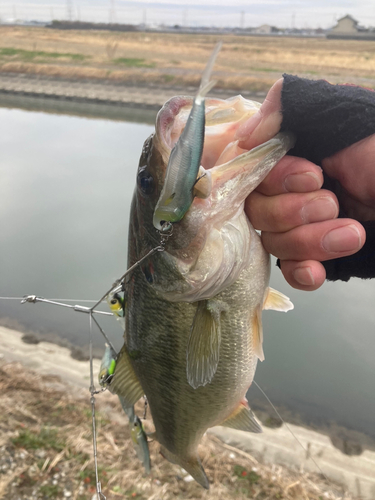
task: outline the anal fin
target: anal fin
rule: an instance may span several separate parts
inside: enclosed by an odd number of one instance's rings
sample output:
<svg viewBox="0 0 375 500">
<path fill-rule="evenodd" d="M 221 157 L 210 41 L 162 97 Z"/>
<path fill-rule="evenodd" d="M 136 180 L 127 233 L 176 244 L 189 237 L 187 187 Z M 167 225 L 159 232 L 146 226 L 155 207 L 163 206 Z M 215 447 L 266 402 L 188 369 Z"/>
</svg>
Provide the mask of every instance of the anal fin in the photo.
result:
<svg viewBox="0 0 375 500">
<path fill-rule="evenodd" d="M 255 418 L 254 414 L 249 407 L 241 402 L 234 412 L 222 423 L 220 425 L 231 428 L 244 431 L 256 433 L 263 433 L 262 428 Z"/>
<path fill-rule="evenodd" d="M 119 396 L 123 409 L 131 407 L 145 394 L 131 364 L 129 356 L 125 344 L 120 352 L 118 357 L 113 379 L 110 386 L 110 391 Z"/>
<path fill-rule="evenodd" d="M 274 310 L 286 312 L 294 308 L 293 304 L 288 297 L 274 289 L 270 287 L 268 289 L 268 293 L 264 302 L 263 309 L 268 311 L 269 309 Z"/>
<path fill-rule="evenodd" d="M 216 371 L 219 360 L 219 353 L 221 341 L 221 312 L 226 309 L 226 305 L 218 301 L 212 300 L 205 300 L 198 303 L 196 312 L 191 329 L 187 352 L 187 378 L 190 385 L 195 389 L 201 386 L 204 386 L 212 380 Z"/>
</svg>

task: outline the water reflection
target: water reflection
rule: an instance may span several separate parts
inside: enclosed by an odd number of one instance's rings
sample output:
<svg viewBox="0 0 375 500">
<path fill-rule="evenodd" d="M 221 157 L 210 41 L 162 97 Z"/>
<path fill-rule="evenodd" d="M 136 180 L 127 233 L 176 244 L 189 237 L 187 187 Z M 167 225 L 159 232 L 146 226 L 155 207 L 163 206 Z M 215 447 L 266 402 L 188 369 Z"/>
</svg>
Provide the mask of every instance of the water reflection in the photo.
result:
<svg viewBox="0 0 375 500">
<path fill-rule="evenodd" d="M 0 295 L 17 296 L 33 293 L 51 298 L 97 299 L 112 282 L 125 271 L 129 206 L 133 190 L 137 163 L 144 140 L 154 130 L 151 125 L 101 119 L 92 119 L 3 108 L 0 112 L 1 132 L 0 235 L 1 258 L 0 265 Z M 267 311 L 264 315 L 265 347 L 266 362 L 259 364 L 256 379 L 274 402 L 298 412 L 308 421 L 322 423 L 330 419 L 374 436 L 375 394 L 375 360 L 373 354 L 375 346 L 374 281 L 352 280 L 348 283 L 328 283 L 318 292 L 304 293 L 290 289 L 276 268 L 272 276 L 272 286 L 290 296 L 295 305 L 295 310 L 286 314 Z M 87 316 L 41 304 L 21 306 L 17 303 L 0 301 L 0 315 L 14 318 L 32 330 L 53 331 L 79 345 L 87 344 Z M 117 347 L 121 344 L 121 332 L 117 322 L 104 318 L 102 324 L 115 340 Z M 101 337 L 97 332 L 95 338 L 97 345 L 102 345 Z M 259 393 L 252 389 L 250 398 L 259 398 Z"/>
<path fill-rule="evenodd" d="M 0 209 L 1 281 L 1 295 L 19 295 L 34 293 L 48 297 L 97 299 L 123 271 L 126 265 L 127 233 L 130 200 L 133 192 L 135 172 L 143 141 L 153 131 L 152 127 L 142 124 L 101 120 L 91 120 L 74 117 L 21 111 L 16 109 L 0 109 L 0 122 L 7 125 L 0 137 L 1 161 Z M 51 311 L 46 305 L 24 306 L 9 302 L 0 304 L 0 314 L 15 317 L 31 329 L 56 332 L 81 345 L 87 342 L 87 320 L 57 308 Z"/>
</svg>

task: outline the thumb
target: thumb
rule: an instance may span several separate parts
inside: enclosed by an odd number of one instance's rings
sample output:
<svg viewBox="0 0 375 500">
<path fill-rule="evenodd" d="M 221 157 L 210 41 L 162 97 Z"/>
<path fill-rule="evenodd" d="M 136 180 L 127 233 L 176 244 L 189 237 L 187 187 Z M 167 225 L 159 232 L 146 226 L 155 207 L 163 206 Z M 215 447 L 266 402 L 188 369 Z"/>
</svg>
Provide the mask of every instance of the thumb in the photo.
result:
<svg viewBox="0 0 375 500">
<path fill-rule="evenodd" d="M 239 127 L 236 133 L 235 139 L 240 141 L 238 147 L 249 150 L 265 142 L 275 136 L 279 131 L 282 120 L 281 103 L 281 94 L 283 83 L 283 79 L 281 78 L 272 86 L 259 110 L 251 117 Z"/>
</svg>

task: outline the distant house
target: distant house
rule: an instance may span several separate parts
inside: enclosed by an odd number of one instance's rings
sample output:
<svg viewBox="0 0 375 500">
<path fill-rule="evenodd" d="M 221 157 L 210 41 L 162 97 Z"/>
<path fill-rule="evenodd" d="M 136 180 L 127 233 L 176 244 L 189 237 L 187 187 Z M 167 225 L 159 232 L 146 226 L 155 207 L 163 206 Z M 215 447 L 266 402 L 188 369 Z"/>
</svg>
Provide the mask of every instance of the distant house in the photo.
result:
<svg viewBox="0 0 375 500">
<path fill-rule="evenodd" d="M 348 15 L 345 16 L 337 21 L 337 25 L 333 27 L 330 31 L 331 34 L 355 35 L 358 33 L 358 21 L 353 18 L 352 16 Z"/>
<path fill-rule="evenodd" d="M 371 40 L 375 40 L 375 32 L 373 28 L 368 29 L 363 27 L 359 25 L 358 21 L 351 16 L 347 15 L 337 21 L 337 25 L 330 29 L 327 34 L 327 38 L 344 39 L 358 39 L 365 40 L 363 39 Z"/>
<path fill-rule="evenodd" d="M 266 35 L 272 34 L 278 32 L 278 30 L 276 27 L 266 24 L 264 24 L 258 27 L 254 28 L 253 28 L 252 32 L 255 34 Z"/>
</svg>

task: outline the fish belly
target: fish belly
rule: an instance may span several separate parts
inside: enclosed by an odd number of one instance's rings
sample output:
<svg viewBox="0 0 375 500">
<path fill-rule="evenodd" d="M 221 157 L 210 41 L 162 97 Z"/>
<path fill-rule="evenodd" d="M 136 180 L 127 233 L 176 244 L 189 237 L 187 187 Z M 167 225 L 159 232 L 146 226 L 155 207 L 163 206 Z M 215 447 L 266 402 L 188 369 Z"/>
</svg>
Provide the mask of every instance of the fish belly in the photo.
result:
<svg viewBox="0 0 375 500">
<path fill-rule="evenodd" d="M 197 303 L 170 302 L 163 299 L 147 282 L 141 272 L 137 270 L 134 275 L 132 291 L 128 300 L 127 333 L 126 342 L 133 366 L 148 399 L 156 431 L 156 437 L 162 446 L 175 455 L 183 457 L 195 453 L 201 437 L 209 427 L 221 424 L 239 405 L 253 379 L 257 361 L 254 351 L 254 343 L 252 327 L 254 315 L 262 306 L 269 279 L 269 257 L 262 247 L 259 236 L 250 227 L 252 241 L 248 264 L 236 282 L 212 299 L 219 300 L 227 306 L 226 311 L 221 316 L 221 340 L 219 361 L 216 372 L 211 382 L 194 390 L 187 381 L 186 368 L 186 356 L 189 337 L 197 306 Z"/>
</svg>

